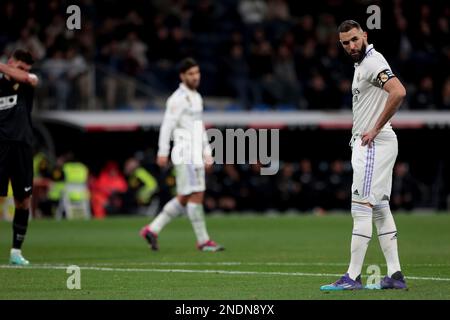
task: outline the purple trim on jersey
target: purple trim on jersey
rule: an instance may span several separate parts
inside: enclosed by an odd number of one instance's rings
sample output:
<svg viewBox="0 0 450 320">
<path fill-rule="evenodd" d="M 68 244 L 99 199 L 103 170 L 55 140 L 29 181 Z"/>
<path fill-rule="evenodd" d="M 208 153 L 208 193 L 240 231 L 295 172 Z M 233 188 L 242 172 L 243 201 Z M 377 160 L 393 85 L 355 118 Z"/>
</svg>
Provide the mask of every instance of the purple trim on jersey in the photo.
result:
<svg viewBox="0 0 450 320">
<path fill-rule="evenodd" d="M 371 48 L 366 52 L 365 57 L 370 56 L 373 52 L 372 53 L 371 52 L 374 48 L 373 47 Z M 371 54 L 369 55 L 370 52 Z"/>
<path fill-rule="evenodd" d="M 370 148 L 368 147 L 366 158 L 366 167 L 364 180 L 363 191 L 363 197 L 365 197 L 369 196 L 371 190 L 371 186 L 373 173 L 374 166 L 375 150 L 375 144 L 376 143 L 372 142 L 372 147 Z"/>
</svg>

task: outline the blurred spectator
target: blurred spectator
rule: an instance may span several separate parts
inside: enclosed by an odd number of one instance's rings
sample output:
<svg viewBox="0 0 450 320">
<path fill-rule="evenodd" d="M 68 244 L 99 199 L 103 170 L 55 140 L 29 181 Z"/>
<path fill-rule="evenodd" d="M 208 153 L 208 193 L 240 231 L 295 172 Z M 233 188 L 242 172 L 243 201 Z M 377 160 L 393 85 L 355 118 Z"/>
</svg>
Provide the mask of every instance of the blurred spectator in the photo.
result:
<svg viewBox="0 0 450 320">
<path fill-rule="evenodd" d="M 282 167 L 281 171 L 277 179 L 276 188 L 278 192 L 278 198 L 277 207 L 282 211 L 296 208 L 298 199 L 302 190 L 301 189 L 300 181 L 296 180 L 295 175 L 296 171 L 293 163 L 285 163 Z"/>
<path fill-rule="evenodd" d="M 251 204 L 252 205 L 247 208 L 259 211 L 264 211 L 276 208 L 275 196 L 274 189 L 273 176 L 261 175 L 261 163 L 252 164 L 243 172 L 245 179 L 248 184 L 248 199 Z"/>
<path fill-rule="evenodd" d="M 445 82 L 442 89 L 442 97 L 441 108 L 443 109 L 450 110 L 450 76 Z"/>
<path fill-rule="evenodd" d="M 72 46 L 67 49 L 66 57 L 68 66 L 67 77 L 71 84 L 71 92 L 73 97 L 68 105 L 69 109 L 81 109 L 83 105 L 87 106 L 89 102 L 88 101 L 92 94 L 92 82 L 88 72 L 88 66 L 86 61 L 82 55 L 78 52 L 76 47 Z M 75 102 L 79 102 L 79 106 L 74 106 Z M 78 97 L 79 99 L 74 98 Z"/>
<path fill-rule="evenodd" d="M 139 160 L 133 157 L 128 159 L 125 163 L 124 168 L 124 174 L 127 181 L 127 190 L 123 195 L 123 203 L 120 213 L 137 213 L 142 210 L 144 214 L 145 214 L 158 187 L 157 181 L 153 175 L 140 164 Z"/>
<path fill-rule="evenodd" d="M 63 15 L 61 14 L 56 14 L 52 19 L 51 23 L 46 27 L 44 31 L 45 35 L 45 44 L 47 48 L 50 48 L 56 45 L 58 45 L 57 40 L 61 38 L 66 30 L 66 22 Z"/>
<path fill-rule="evenodd" d="M 132 31 L 127 34 L 125 38 L 120 44 L 120 50 L 125 53 L 126 58 L 134 61 L 129 65 L 134 65 L 129 68 L 125 68 L 125 72 L 130 75 L 135 75 L 144 69 L 148 66 L 147 53 L 148 47 L 139 37 L 136 32 Z"/>
<path fill-rule="evenodd" d="M 90 186 L 93 215 L 98 218 L 103 218 L 108 214 L 115 214 L 120 213 L 121 208 L 123 207 L 123 203 L 122 199 L 123 195 L 128 189 L 127 183 L 116 162 L 109 161 L 101 171 L 98 177 L 99 178 L 91 177 Z"/>
<path fill-rule="evenodd" d="M 270 20 L 276 20 L 287 21 L 291 18 L 290 15 L 289 7 L 286 0 L 268 0 L 267 3 L 267 18 Z"/>
<path fill-rule="evenodd" d="M 261 0 L 239 0 L 238 10 L 242 19 L 245 24 L 254 25 L 262 23 L 266 17 L 267 13 L 267 5 L 265 1 Z"/>
<path fill-rule="evenodd" d="M 319 16 L 319 18 L 316 31 L 317 35 L 318 43 L 322 45 L 327 45 L 329 41 L 329 39 L 333 39 L 336 35 L 336 26 L 337 24 L 333 15 L 329 13 L 324 13 Z"/>
<path fill-rule="evenodd" d="M 55 52 L 65 53 L 73 46 L 88 66 L 96 66 L 88 70 L 93 84 L 80 87 L 100 89 L 75 95 L 79 81 L 72 81 L 70 73 L 63 73 L 58 81 L 62 84 L 50 83 L 58 94 L 56 101 L 46 85 L 39 88 L 38 97 L 49 101 L 38 101 L 37 105 L 55 108 L 71 108 L 75 105 L 86 108 L 85 94 L 95 96 L 99 106 L 109 108 L 127 108 L 139 105 L 142 91 L 148 101 L 155 96 L 166 95 L 178 82 L 176 66 L 181 57 L 194 56 L 200 61 L 203 72 L 208 81 L 203 82 L 202 89 L 205 94 L 235 98 L 247 107 L 258 104 L 282 105 L 291 100 L 290 93 L 296 92 L 290 88 L 298 87 L 299 107 L 318 109 L 348 109 L 348 95 L 342 95 L 348 83 L 341 84 L 342 79 L 351 79 L 351 65 L 346 63 L 336 35 L 337 24 L 345 18 L 340 12 L 366 9 L 364 2 L 348 3 L 341 1 L 317 0 L 313 4 L 283 0 L 236 0 L 219 2 L 208 0 L 194 2 L 182 0 L 170 1 L 150 1 L 128 5 L 115 0 L 96 2 L 90 0 L 79 3 L 83 11 L 82 29 L 75 32 L 66 29 L 66 2 L 59 1 L 14 0 L 0 2 L 0 47 L 4 57 L 17 47 L 25 47 L 32 51 L 36 59 L 44 64 L 49 60 L 54 64 Z M 411 109 L 435 109 L 440 107 L 446 75 L 440 75 L 450 61 L 448 3 L 431 4 L 423 3 L 411 5 L 405 1 L 393 1 L 382 5 L 387 27 L 380 31 L 369 31 L 369 37 L 385 54 L 395 73 L 400 75 L 410 94 Z M 229 75 L 229 65 L 219 65 L 230 56 L 239 57 L 241 67 L 247 65 L 249 70 Z M 333 104 L 316 99 L 323 86 L 336 100 Z M 238 83 L 245 88 L 247 83 L 252 85 L 252 96 L 248 97 L 245 89 L 240 89 Z M 307 86 L 314 101 L 308 104 L 305 98 Z M 234 86 L 226 85 L 234 76 L 238 78 Z M 276 82 L 287 69 L 286 80 Z M 429 79 L 423 80 L 428 74 L 433 74 L 431 88 Z M 288 51 L 291 56 L 283 56 Z M 294 64 L 295 70 L 289 69 Z"/>
<path fill-rule="evenodd" d="M 281 45 L 278 49 L 278 53 L 275 60 L 274 65 L 274 83 L 276 90 L 276 101 L 280 104 L 288 104 L 298 107 L 301 93 L 301 88 L 296 72 L 296 68 L 292 53 L 287 46 Z"/>
<path fill-rule="evenodd" d="M 244 55 L 244 51 L 242 45 L 236 44 L 232 46 L 230 52 L 230 56 L 226 60 L 226 70 L 228 85 L 231 88 L 233 96 L 237 97 L 237 100 L 241 107 L 248 109 L 250 108 L 250 83 L 248 78 L 249 74 L 249 67 Z"/>
<path fill-rule="evenodd" d="M 405 61 L 409 59 L 413 49 L 411 41 L 407 32 L 408 25 L 408 21 L 402 16 L 401 16 L 396 20 L 398 31 L 398 43 L 397 41 L 399 53 L 398 51 L 399 58 L 401 61 Z"/>
<path fill-rule="evenodd" d="M 64 54 L 61 50 L 55 49 L 51 55 L 51 57 L 43 62 L 41 66 L 41 70 L 44 78 L 46 87 L 48 87 L 51 96 L 53 96 L 57 99 L 53 105 L 57 110 L 63 110 L 67 108 L 68 102 L 71 86 L 68 78 L 69 66 L 69 62 L 65 59 Z"/>
<path fill-rule="evenodd" d="M 412 210 L 416 204 L 420 202 L 420 191 L 418 183 L 411 174 L 409 170 L 409 165 L 404 162 L 397 162 L 394 168 L 392 189 L 391 200 L 390 202 L 392 210 Z"/>
<path fill-rule="evenodd" d="M 352 175 L 351 170 L 345 168 L 345 163 L 341 160 L 336 160 L 331 163 L 330 167 L 330 171 L 328 175 L 327 187 L 328 195 L 328 200 L 324 201 L 327 209 L 339 209 L 341 210 L 350 209 L 351 197 L 351 193 L 350 193 L 352 182 Z"/>
<path fill-rule="evenodd" d="M 340 106 L 340 108 L 344 109 L 351 110 L 352 106 L 352 95 L 351 84 L 350 80 L 346 79 L 342 79 L 339 83 L 338 87 L 339 93 L 338 92 L 339 98 L 339 100 L 337 101 Z"/>
<path fill-rule="evenodd" d="M 297 203 L 296 207 L 303 211 L 309 211 L 313 209 L 318 205 L 318 201 L 317 186 L 318 180 L 316 175 L 313 171 L 311 160 L 307 159 L 302 159 L 299 163 L 299 169 L 295 176 L 296 181 L 299 181 L 300 185 L 300 193 L 297 199 Z"/>
<path fill-rule="evenodd" d="M 316 73 L 309 82 L 305 93 L 306 99 L 309 105 L 309 109 L 313 110 L 328 109 L 335 109 L 339 106 L 336 105 L 337 100 L 336 95 L 333 89 L 327 86 L 324 78 L 320 74 Z"/>
<path fill-rule="evenodd" d="M 222 188 L 222 192 L 218 196 L 218 209 L 228 212 L 236 210 L 238 206 L 239 197 L 244 196 L 240 194 L 241 184 L 241 178 L 235 166 L 230 164 L 225 164 L 223 167 L 223 171 L 221 177 Z"/>
<path fill-rule="evenodd" d="M 33 189 L 32 204 L 34 216 L 38 217 L 49 216 L 53 216 L 55 212 L 52 212 L 50 203 L 48 199 L 49 189 L 52 182 L 52 166 L 49 158 L 47 154 L 43 151 L 35 152 L 33 159 Z"/>
<path fill-rule="evenodd" d="M 434 88 L 433 79 L 431 76 L 427 75 L 420 80 L 420 84 L 418 89 L 415 93 L 412 100 L 410 107 L 412 109 L 426 110 L 427 109 L 436 109 L 436 103 L 434 93 Z"/>
<path fill-rule="evenodd" d="M 90 199 L 90 193 L 88 189 L 88 182 L 89 170 L 85 164 L 71 157 L 63 164 L 64 182 L 64 187 L 62 193 L 62 197 L 56 214 L 58 218 L 65 217 L 69 219 L 78 218 L 91 218 Z"/>
<path fill-rule="evenodd" d="M 35 60 L 40 60 L 44 58 L 46 53 L 46 48 L 36 35 L 32 33 L 29 28 L 23 28 L 20 34 L 20 38 L 15 42 L 10 44 L 6 50 L 9 52 L 11 52 L 17 49 L 21 49 L 28 50 L 32 55 Z"/>
<path fill-rule="evenodd" d="M 213 32 L 215 28 L 216 23 L 215 22 L 216 15 L 215 14 L 215 8 L 213 2 L 210 0 L 197 0 L 197 5 L 194 10 L 191 19 L 190 24 L 192 32 L 201 34 L 205 34 Z"/>
<path fill-rule="evenodd" d="M 255 30 L 251 47 L 250 60 L 249 67 L 250 65 L 250 76 L 253 99 L 253 104 L 269 103 L 273 100 L 274 94 L 272 85 L 274 82 L 272 52 L 273 50 L 272 46 L 266 38 L 264 30 L 260 28 Z"/>
</svg>

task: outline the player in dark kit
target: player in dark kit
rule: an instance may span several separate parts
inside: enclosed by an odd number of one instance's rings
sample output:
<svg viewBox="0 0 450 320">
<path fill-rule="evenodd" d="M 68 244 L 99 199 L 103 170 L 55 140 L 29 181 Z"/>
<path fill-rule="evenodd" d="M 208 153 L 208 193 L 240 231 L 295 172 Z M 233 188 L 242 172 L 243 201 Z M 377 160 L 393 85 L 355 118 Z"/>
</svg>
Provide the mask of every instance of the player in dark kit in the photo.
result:
<svg viewBox="0 0 450 320">
<path fill-rule="evenodd" d="M 28 226 L 33 179 L 33 166 L 32 143 L 33 136 L 31 118 L 31 114 L 33 103 L 34 89 L 38 82 L 37 76 L 29 72 L 34 61 L 30 53 L 23 50 L 16 50 L 6 64 L 0 63 L 0 192 L 0 196 L 6 197 L 9 180 L 13 189 L 15 208 L 13 223 L 13 243 L 10 255 L 10 263 L 16 265 L 29 265 L 28 261 L 22 256 L 21 249 Z"/>
</svg>

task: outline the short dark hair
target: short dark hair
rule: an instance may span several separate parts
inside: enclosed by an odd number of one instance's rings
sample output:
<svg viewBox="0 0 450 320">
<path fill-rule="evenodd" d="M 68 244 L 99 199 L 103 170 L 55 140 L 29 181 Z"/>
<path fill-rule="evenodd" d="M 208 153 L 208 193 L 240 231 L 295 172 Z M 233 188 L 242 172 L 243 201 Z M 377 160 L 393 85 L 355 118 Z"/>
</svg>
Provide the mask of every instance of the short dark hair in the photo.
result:
<svg viewBox="0 0 450 320">
<path fill-rule="evenodd" d="M 12 56 L 15 60 L 24 62 L 25 63 L 29 65 L 33 65 L 34 61 L 34 60 L 30 52 L 25 50 L 19 49 L 18 49 L 13 52 Z"/>
<path fill-rule="evenodd" d="M 346 20 L 340 24 L 338 28 L 338 33 L 347 32 L 354 28 L 356 28 L 360 30 L 362 30 L 362 29 L 359 23 L 353 20 Z"/>
<path fill-rule="evenodd" d="M 179 73 L 184 73 L 189 70 L 189 69 L 198 65 L 197 61 L 190 57 L 183 59 L 179 64 L 178 71 L 179 69 Z"/>
</svg>

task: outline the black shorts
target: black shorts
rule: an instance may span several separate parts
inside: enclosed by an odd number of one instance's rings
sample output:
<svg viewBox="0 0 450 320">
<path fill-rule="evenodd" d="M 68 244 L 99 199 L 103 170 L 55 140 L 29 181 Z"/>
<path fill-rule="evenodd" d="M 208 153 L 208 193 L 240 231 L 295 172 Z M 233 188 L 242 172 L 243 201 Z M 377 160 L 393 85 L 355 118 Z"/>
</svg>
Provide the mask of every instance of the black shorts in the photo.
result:
<svg viewBox="0 0 450 320">
<path fill-rule="evenodd" d="M 27 144 L 8 142 L 0 142 L 0 196 L 7 196 L 8 184 L 10 179 L 15 199 L 20 200 L 24 199 L 32 194 L 33 176 L 33 161 L 32 148 Z"/>
</svg>

